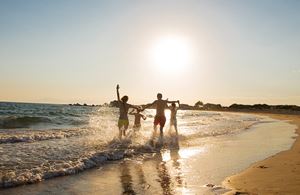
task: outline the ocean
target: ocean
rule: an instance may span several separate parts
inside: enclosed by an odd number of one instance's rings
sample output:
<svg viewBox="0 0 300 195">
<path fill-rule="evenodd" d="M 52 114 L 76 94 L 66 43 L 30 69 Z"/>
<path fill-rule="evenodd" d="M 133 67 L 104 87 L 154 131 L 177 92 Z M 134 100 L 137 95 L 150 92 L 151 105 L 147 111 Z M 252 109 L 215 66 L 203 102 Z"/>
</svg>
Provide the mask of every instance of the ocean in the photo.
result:
<svg viewBox="0 0 300 195">
<path fill-rule="evenodd" d="M 118 109 L 110 107 L 91 107 L 48 104 L 16 103 L 1 102 L 0 107 L 0 185 L 3 188 L 38 182 L 59 176 L 72 175 L 92 168 L 99 167 L 125 159 L 136 158 L 145 159 L 152 158 L 154 154 L 165 148 L 185 148 L 199 146 L 211 138 L 236 135 L 248 131 L 253 126 L 263 123 L 271 123 L 275 121 L 260 116 L 249 114 L 218 112 L 187 110 L 179 110 L 177 114 L 178 127 L 179 135 L 177 136 L 172 128 L 169 127 L 169 119 L 170 113 L 166 110 L 167 122 L 164 135 L 163 144 L 158 147 L 151 145 L 153 127 L 153 120 L 156 110 L 150 109 L 143 112 L 147 117 L 146 121 L 142 121 L 142 128 L 136 132 L 132 130 L 133 120 L 132 116 L 129 117 L 130 123 L 126 138 L 119 140 L 117 123 L 118 119 Z"/>
</svg>

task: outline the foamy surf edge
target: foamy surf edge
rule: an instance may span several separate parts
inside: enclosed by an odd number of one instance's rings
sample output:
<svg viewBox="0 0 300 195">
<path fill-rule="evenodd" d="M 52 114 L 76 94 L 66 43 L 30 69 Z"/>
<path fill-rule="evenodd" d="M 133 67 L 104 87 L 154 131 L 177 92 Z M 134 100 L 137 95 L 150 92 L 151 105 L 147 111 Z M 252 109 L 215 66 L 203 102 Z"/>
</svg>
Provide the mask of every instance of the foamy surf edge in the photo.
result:
<svg viewBox="0 0 300 195">
<path fill-rule="evenodd" d="M 27 184 L 31 184 L 39 182 L 56 177 L 76 174 L 85 170 L 101 166 L 102 165 L 109 161 L 115 161 L 120 160 L 126 158 L 130 158 L 134 156 L 139 155 L 154 153 L 159 151 L 148 144 L 137 146 L 128 146 L 131 142 L 127 139 L 120 141 L 114 139 L 110 144 L 107 150 L 92 153 L 85 155 L 85 156 L 74 161 L 58 161 L 48 163 L 32 169 L 27 169 L 20 171 L 9 171 L 0 175 L 0 188 L 7 188 L 14 187 Z"/>
</svg>

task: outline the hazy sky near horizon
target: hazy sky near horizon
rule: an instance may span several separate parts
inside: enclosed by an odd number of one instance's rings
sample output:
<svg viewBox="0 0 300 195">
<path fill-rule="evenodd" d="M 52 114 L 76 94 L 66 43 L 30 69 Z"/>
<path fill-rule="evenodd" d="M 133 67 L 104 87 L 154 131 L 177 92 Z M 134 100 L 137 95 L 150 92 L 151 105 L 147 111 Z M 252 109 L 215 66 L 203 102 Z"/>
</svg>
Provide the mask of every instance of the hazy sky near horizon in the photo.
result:
<svg viewBox="0 0 300 195">
<path fill-rule="evenodd" d="M 192 104 L 198 100 L 226 105 L 233 103 L 251 104 L 256 103 L 283 104 L 300 104 L 300 0 L 247 0 L 243 1 L 231 0 L 194 1 L 190 0 L 180 1 L 172 0 L 158 1 L 120 0 L 106 1 L 46 0 L 42 1 L 0 0 L 0 101 L 44 102 L 59 103 L 104 103 L 116 98 L 115 87 L 117 83 L 121 86 L 121 95 L 129 95 L 129 102 L 138 104 L 152 102 L 156 97 L 157 92 L 163 93 L 164 97 Z M 188 49 L 188 62 L 178 70 L 169 65 L 155 65 L 150 50 L 167 37 L 179 37 Z M 179 48 L 179 57 L 183 54 Z"/>
</svg>

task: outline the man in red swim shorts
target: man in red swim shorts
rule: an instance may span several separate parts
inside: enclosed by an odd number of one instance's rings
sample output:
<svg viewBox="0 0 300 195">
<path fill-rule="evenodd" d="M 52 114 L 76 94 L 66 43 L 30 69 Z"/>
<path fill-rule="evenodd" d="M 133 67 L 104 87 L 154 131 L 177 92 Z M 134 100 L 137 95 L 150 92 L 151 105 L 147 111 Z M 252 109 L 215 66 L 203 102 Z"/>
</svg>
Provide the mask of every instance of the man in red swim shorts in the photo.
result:
<svg viewBox="0 0 300 195">
<path fill-rule="evenodd" d="M 146 105 L 144 108 L 145 109 L 149 107 L 154 106 L 156 107 L 156 114 L 154 120 L 154 127 L 155 135 L 157 130 L 157 125 L 160 125 L 160 135 L 162 138 L 163 134 L 163 130 L 166 120 L 165 113 L 165 109 L 168 108 L 167 102 L 168 103 L 174 103 L 179 101 L 174 101 L 162 100 L 162 95 L 163 94 L 159 93 L 157 95 L 157 100 L 156 100 L 152 103 Z"/>
<path fill-rule="evenodd" d="M 160 125 L 160 127 L 164 127 L 166 121 L 166 117 L 164 116 L 158 116 L 156 115 L 154 119 L 154 126 Z"/>
</svg>

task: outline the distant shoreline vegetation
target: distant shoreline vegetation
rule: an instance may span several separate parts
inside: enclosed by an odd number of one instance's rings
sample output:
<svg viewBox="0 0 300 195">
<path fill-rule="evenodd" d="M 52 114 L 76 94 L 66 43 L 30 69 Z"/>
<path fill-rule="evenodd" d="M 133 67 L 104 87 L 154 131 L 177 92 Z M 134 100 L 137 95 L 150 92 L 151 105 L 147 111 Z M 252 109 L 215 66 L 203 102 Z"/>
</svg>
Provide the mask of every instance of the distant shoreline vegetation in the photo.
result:
<svg viewBox="0 0 300 195">
<path fill-rule="evenodd" d="M 194 105 L 184 104 L 180 104 L 180 109 L 185 110 L 196 110 L 217 111 L 223 111 L 244 112 L 263 112 L 274 113 L 295 114 L 300 114 L 300 106 L 294 105 L 277 105 L 259 104 L 247 105 L 241 104 L 237 104 L 235 103 L 229 106 L 222 106 L 221 104 L 205 103 L 205 104 L 201 101 L 197 101 Z M 119 101 L 115 100 L 109 103 L 104 105 L 108 106 L 113 107 L 118 107 L 118 102 Z"/>
<path fill-rule="evenodd" d="M 180 109 L 185 110 L 197 110 L 212 111 L 216 111 L 249 112 L 263 112 L 268 113 L 289 114 L 300 114 L 300 106 L 294 105 L 279 105 L 257 104 L 250 105 L 246 104 L 239 104 L 235 103 L 229 106 L 223 106 L 220 104 L 208 103 L 204 103 L 201 101 L 197 101 L 194 105 L 184 104 L 180 104 Z M 91 107 L 118 107 L 118 100 L 114 100 L 109 103 L 105 103 L 101 105 L 83 103 L 83 104 L 78 103 L 62 104 L 53 104 L 56 105 L 66 105 L 70 106 Z M 52 104 L 50 103 L 40 103 L 12 102 L 0 101 L 0 103 L 5 104 L 15 103 L 26 104 Z"/>
<path fill-rule="evenodd" d="M 70 106 L 80 106 L 93 107 L 100 106 L 102 105 L 97 105 L 91 104 L 91 105 L 84 103 L 82 104 L 76 103 L 72 104 L 67 104 Z"/>
</svg>

